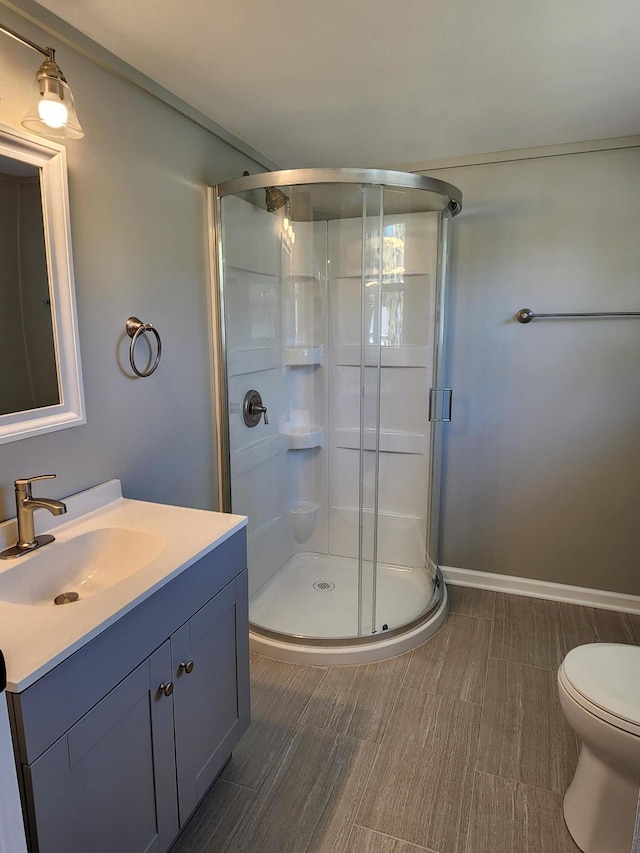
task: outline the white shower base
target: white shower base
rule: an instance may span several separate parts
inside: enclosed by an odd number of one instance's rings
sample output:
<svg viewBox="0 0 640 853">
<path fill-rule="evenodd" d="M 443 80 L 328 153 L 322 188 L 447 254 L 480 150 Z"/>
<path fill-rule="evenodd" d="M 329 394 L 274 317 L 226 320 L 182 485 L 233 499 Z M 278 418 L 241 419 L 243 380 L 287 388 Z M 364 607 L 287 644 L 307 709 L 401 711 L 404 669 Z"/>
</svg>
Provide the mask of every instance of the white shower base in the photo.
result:
<svg viewBox="0 0 640 853">
<path fill-rule="evenodd" d="M 390 632 L 419 618 L 433 598 L 432 583 L 423 570 L 378 564 L 376 633 L 371 642 L 350 643 L 349 638 L 358 637 L 358 560 L 314 553 L 295 554 L 250 600 L 250 622 L 257 627 L 301 638 L 295 643 L 282 641 L 251 631 L 251 646 L 253 650 L 277 659 L 293 662 L 323 665 L 334 663 L 349 664 L 381 660 L 403 652 L 418 645 L 434 633 L 446 618 L 447 608 L 446 588 L 439 606 L 427 620 L 406 633 L 385 637 L 386 629 Z M 344 645 L 306 645 L 304 638 L 344 639 Z M 370 630 L 370 604 L 363 609 L 363 624 Z M 365 590 L 370 584 L 370 575 L 364 566 Z"/>
</svg>

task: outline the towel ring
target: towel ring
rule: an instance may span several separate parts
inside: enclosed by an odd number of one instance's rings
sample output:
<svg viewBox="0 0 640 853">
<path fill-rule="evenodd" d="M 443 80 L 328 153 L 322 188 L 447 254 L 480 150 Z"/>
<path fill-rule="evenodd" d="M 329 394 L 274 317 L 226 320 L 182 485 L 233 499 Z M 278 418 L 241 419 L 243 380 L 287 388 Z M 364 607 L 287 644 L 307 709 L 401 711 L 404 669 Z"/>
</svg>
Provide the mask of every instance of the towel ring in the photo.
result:
<svg viewBox="0 0 640 853">
<path fill-rule="evenodd" d="M 140 377 L 147 377 L 154 373 L 159 364 L 162 352 L 162 345 L 159 333 L 153 325 L 141 321 L 136 317 L 131 316 L 126 322 L 125 328 L 128 335 L 131 339 L 129 355 L 131 367 L 135 374 Z M 157 348 L 157 352 L 155 360 L 152 366 L 147 371 L 140 371 L 135 363 L 134 352 L 136 342 L 139 336 L 147 332 L 152 332 L 156 338 Z"/>
</svg>

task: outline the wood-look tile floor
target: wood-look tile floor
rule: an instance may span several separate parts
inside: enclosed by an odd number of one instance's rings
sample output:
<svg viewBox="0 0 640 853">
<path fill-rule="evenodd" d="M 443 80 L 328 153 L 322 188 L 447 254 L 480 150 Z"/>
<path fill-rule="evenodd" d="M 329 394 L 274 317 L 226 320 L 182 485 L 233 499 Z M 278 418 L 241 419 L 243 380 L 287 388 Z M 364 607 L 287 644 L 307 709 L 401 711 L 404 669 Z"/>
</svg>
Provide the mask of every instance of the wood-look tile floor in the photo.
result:
<svg viewBox="0 0 640 853">
<path fill-rule="evenodd" d="M 567 832 L 562 815 L 562 797 L 576 766 L 578 745 L 560 710 L 555 673 L 566 651 L 578 644 L 597 641 L 640 643 L 640 617 L 462 587 L 449 587 L 450 615 L 444 627 L 421 647 L 383 663 L 337 668 L 300 667 L 252 655 L 252 723 L 221 776 L 192 817 L 171 853 L 575 853 L 578 849 Z"/>
</svg>

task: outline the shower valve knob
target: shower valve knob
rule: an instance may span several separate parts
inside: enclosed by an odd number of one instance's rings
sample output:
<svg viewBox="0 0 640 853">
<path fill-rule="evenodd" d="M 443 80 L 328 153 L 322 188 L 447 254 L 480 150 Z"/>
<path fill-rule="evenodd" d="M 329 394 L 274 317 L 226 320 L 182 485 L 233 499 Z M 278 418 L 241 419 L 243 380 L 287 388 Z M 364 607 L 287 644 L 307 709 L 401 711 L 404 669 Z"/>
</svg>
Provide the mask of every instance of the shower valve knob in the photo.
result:
<svg viewBox="0 0 640 853">
<path fill-rule="evenodd" d="M 242 410 L 244 423 L 249 427 L 254 427 L 260 422 L 261 416 L 264 416 L 264 424 L 268 425 L 267 407 L 263 405 L 260 393 L 255 390 L 249 390 L 244 397 Z"/>
</svg>

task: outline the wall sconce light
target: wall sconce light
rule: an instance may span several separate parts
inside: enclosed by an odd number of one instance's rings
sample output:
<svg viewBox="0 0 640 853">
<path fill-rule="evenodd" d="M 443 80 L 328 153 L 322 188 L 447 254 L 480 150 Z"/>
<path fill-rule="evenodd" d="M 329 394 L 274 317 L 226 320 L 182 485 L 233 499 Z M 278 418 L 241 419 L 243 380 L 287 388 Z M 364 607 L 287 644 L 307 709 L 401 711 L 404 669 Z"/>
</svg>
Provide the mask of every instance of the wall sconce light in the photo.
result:
<svg viewBox="0 0 640 853">
<path fill-rule="evenodd" d="M 31 105 L 21 124 L 27 129 L 49 137 L 79 139 L 85 135 L 77 117 L 73 96 L 61 69 L 55 61 L 55 50 L 50 47 L 42 47 L 0 23 L 0 31 L 43 55 L 45 59 L 37 71 Z"/>
</svg>

